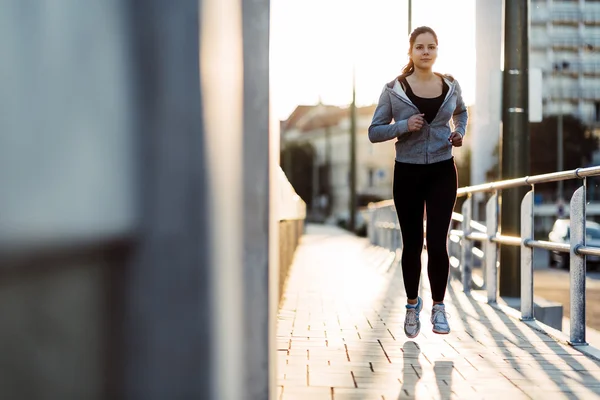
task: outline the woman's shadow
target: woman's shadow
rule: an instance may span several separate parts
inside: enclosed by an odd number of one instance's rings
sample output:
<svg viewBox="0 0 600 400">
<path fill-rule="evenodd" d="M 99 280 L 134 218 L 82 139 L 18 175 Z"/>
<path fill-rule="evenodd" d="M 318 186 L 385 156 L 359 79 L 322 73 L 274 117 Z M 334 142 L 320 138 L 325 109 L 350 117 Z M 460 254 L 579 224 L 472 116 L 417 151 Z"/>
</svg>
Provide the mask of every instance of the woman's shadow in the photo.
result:
<svg viewBox="0 0 600 400">
<path fill-rule="evenodd" d="M 412 341 L 406 341 L 403 346 L 403 370 L 402 385 L 398 399 L 405 398 L 407 396 L 412 397 L 416 396 L 415 392 L 416 386 L 422 375 L 422 369 L 419 361 L 420 349 L 417 343 Z"/>
<path fill-rule="evenodd" d="M 435 361 L 434 367 L 434 371 L 436 378 L 436 384 L 437 384 L 441 400 L 449 400 L 452 392 L 451 390 L 452 386 L 452 375 L 454 366 L 452 361 L 447 361 L 442 360 L 438 361 Z"/>
<path fill-rule="evenodd" d="M 419 359 L 420 353 L 420 347 L 416 342 L 408 341 L 403 344 L 403 371 L 402 384 L 398 399 L 406 398 L 407 396 L 412 398 L 416 397 L 416 387 L 423 374 L 421 365 Z M 452 376 L 454 365 L 452 361 L 439 360 L 434 363 L 434 371 L 436 378 L 436 382 L 440 396 L 439 398 L 443 400 L 449 400 L 451 395 L 452 381 Z"/>
</svg>

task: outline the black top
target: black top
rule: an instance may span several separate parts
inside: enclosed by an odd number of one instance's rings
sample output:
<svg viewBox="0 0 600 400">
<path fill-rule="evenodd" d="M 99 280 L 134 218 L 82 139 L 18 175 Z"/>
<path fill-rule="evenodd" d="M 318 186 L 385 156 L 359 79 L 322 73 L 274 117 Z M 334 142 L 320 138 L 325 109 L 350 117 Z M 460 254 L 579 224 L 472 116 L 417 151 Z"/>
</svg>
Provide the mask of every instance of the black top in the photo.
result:
<svg viewBox="0 0 600 400">
<path fill-rule="evenodd" d="M 401 77 L 400 82 L 402 83 L 407 95 L 411 101 L 419 110 L 424 115 L 424 119 L 429 123 L 431 123 L 437 114 L 447 94 L 449 87 L 442 78 L 443 87 L 441 96 L 433 98 L 425 98 L 417 96 L 413 93 L 412 89 L 405 77 Z"/>
</svg>

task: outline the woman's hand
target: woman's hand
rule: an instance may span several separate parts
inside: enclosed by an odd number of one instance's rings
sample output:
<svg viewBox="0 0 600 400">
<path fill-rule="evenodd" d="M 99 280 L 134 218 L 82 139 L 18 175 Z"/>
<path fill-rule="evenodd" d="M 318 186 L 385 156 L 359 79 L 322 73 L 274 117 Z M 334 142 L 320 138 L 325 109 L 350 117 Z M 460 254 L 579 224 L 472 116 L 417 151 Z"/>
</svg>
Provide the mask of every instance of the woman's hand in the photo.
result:
<svg viewBox="0 0 600 400">
<path fill-rule="evenodd" d="M 449 138 L 449 143 L 450 141 L 451 145 L 457 147 L 461 147 L 462 145 L 463 138 L 462 137 L 458 132 L 452 132 L 452 133 Z"/>
<path fill-rule="evenodd" d="M 422 127 L 424 124 L 424 117 L 423 119 L 424 114 L 416 114 L 411 116 L 408 120 L 408 130 L 411 132 L 419 131 Z"/>
</svg>

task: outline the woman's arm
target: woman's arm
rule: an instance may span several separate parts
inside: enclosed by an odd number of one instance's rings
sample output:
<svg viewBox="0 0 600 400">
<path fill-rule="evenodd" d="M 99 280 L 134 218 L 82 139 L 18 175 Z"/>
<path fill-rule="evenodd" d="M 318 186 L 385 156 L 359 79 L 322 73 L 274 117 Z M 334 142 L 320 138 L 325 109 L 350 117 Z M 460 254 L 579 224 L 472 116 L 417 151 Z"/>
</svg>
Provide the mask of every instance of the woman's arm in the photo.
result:
<svg viewBox="0 0 600 400">
<path fill-rule="evenodd" d="M 454 131 L 459 133 L 460 135 L 464 137 L 466 130 L 468 119 L 468 115 L 467 108 L 462 97 L 462 93 L 461 88 L 458 82 L 459 81 L 455 81 L 457 97 L 456 108 L 453 114 L 452 119 L 454 126 Z"/>
<path fill-rule="evenodd" d="M 369 140 L 373 143 L 382 142 L 396 138 L 402 134 L 408 132 L 408 120 L 403 120 L 390 124 L 393 118 L 389 95 L 384 87 L 379 99 L 371 124 L 369 127 L 368 132 Z"/>
</svg>

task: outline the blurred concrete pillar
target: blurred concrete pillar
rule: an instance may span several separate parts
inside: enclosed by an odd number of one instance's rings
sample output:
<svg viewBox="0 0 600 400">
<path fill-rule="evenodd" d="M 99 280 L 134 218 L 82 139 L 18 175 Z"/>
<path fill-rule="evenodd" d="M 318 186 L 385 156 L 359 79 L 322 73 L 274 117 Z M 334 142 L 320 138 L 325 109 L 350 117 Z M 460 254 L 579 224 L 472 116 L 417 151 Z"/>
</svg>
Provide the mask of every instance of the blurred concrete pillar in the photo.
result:
<svg viewBox="0 0 600 400">
<path fill-rule="evenodd" d="M 275 223 L 278 216 L 270 211 L 270 193 L 278 180 L 275 175 L 270 183 L 270 169 L 278 171 L 279 146 L 270 147 L 269 79 L 269 27 L 270 23 L 269 0 L 243 0 L 243 30 L 244 102 L 243 137 L 244 239 L 244 307 L 245 327 L 243 336 L 245 353 L 244 373 L 245 377 L 244 399 L 267 399 L 276 397 L 275 387 L 276 377 L 276 325 L 278 297 L 278 273 L 279 269 L 278 256 L 270 263 L 270 247 L 279 245 L 278 240 L 272 240 L 270 245 L 270 232 L 273 228 L 270 224 L 270 216 Z"/>
<path fill-rule="evenodd" d="M 125 3 L 118 0 L 90 1 L 59 0 L 24 2 L 20 0 L 2 0 L 0 4 L 0 65 L 0 228 L 0 399 L 113 399 L 121 358 L 114 359 L 117 326 L 121 321 L 119 313 L 123 306 L 114 284 L 126 266 L 138 221 L 134 156 L 133 118 L 129 63 L 130 52 Z"/>
<path fill-rule="evenodd" d="M 158 0 L 132 0 L 132 20 L 136 32 L 135 54 L 139 109 L 138 127 L 144 148 L 141 241 L 136 261 L 132 266 L 127 290 L 129 301 L 126 331 L 127 364 L 125 385 L 127 397 L 139 399 L 190 398 L 237 400 L 268 398 L 270 388 L 269 373 L 274 371 L 269 360 L 269 346 L 274 342 L 273 315 L 269 300 L 269 139 L 268 62 L 269 2 L 222 0 L 179 0 L 175 3 Z"/>
<path fill-rule="evenodd" d="M 240 256 L 239 236 L 234 233 L 229 239 L 229 256 L 224 259 L 217 246 L 213 249 L 213 240 L 222 238 L 230 225 L 228 219 L 217 221 L 223 210 L 214 205 L 231 186 L 225 173 L 217 168 L 208 153 L 224 151 L 210 144 L 207 122 L 204 118 L 199 75 L 199 12 L 197 0 L 170 2 L 159 0 L 129 0 L 128 19 L 131 37 L 130 55 L 135 104 L 135 126 L 139 147 L 141 192 L 140 196 L 141 216 L 138 243 L 132 262 L 128 267 L 124 290 L 125 302 L 122 390 L 126 399 L 209 398 L 214 388 L 213 381 L 219 374 L 211 347 L 218 337 L 213 328 L 218 303 L 211 300 L 223 291 L 214 281 L 220 278 L 211 273 L 214 263 L 227 264 L 226 269 L 239 266 Z M 234 323 L 238 321 L 239 307 L 235 305 L 239 287 L 238 273 L 233 272 L 231 278 L 233 295 L 221 306 L 222 312 L 229 312 Z M 240 117 L 241 96 L 233 93 L 230 111 L 233 120 Z M 241 136 L 238 124 L 232 123 L 229 133 L 234 141 Z M 240 215 L 238 202 L 229 202 L 234 217 Z M 221 182 L 222 187 L 211 190 L 215 182 Z M 236 171 L 235 160 L 230 171 Z M 235 156 L 235 147 L 230 151 Z"/>
</svg>

